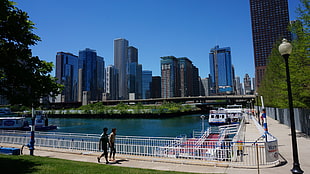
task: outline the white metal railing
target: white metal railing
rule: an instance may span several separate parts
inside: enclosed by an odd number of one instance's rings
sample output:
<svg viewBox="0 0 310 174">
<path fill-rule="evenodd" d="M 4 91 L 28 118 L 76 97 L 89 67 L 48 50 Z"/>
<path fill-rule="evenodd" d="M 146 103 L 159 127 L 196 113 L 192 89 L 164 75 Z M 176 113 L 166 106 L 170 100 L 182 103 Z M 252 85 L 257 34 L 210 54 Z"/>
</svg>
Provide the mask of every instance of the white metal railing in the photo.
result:
<svg viewBox="0 0 310 174">
<path fill-rule="evenodd" d="M 203 163 L 215 163 L 220 162 L 221 164 L 225 163 L 232 166 L 246 166 L 269 165 L 275 163 L 276 160 L 271 162 L 267 160 L 266 153 L 266 143 L 262 142 L 241 142 L 230 140 L 223 140 L 220 144 L 218 140 L 207 139 L 203 142 L 197 143 L 200 138 L 190 138 L 182 137 L 178 138 L 170 137 L 153 137 L 131 136 L 125 136 L 117 135 L 116 142 L 116 147 L 117 153 L 125 155 L 134 155 L 143 158 L 172 160 L 175 162 L 182 159 L 187 159 L 184 163 L 194 160 Z M 74 150 L 90 152 L 98 152 L 98 148 L 99 134 L 85 134 L 53 132 L 43 132 L 35 131 L 35 146 L 40 147 L 47 147 L 65 150 Z M 30 139 L 30 132 L 20 131 L 10 131 L 0 130 L 0 143 L 5 143 L 23 145 L 29 144 Z"/>
</svg>

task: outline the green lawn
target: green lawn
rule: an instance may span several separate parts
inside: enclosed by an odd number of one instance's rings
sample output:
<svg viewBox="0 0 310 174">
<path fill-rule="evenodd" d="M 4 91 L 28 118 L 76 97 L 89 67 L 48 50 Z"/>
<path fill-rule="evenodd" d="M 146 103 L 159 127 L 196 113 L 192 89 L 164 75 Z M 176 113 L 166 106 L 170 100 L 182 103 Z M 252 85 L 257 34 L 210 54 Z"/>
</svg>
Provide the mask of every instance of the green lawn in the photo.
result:
<svg viewBox="0 0 310 174">
<path fill-rule="evenodd" d="M 144 174 L 173 173 L 180 174 L 185 172 L 166 171 L 162 171 L 147 169 L 143 169 L 123 167 L 101 164 L 74 161 L 59 159 L 44 157 L 33 156 L 25 155 L 4 155 L 0 154 L 0 166 L 1 173 L 12 174 L 93 174 L 91 173 L 98 174 L 102 173 L 113 174 L 129 174 L 127 173 Z"/>
</svg>

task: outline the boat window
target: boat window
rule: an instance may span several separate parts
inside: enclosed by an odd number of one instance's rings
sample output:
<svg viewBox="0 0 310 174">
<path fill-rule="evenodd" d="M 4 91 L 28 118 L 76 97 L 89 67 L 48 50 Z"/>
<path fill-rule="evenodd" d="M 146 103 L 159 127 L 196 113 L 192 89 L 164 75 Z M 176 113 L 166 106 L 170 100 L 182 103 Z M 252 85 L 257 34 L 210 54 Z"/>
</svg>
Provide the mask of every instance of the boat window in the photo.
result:
<svg viewBox="0 0 310 174">
<path fill-rule="evenodd" d="M 219 118 L 219 115 L 216 115 L 216 118 Z"/>
</svg>

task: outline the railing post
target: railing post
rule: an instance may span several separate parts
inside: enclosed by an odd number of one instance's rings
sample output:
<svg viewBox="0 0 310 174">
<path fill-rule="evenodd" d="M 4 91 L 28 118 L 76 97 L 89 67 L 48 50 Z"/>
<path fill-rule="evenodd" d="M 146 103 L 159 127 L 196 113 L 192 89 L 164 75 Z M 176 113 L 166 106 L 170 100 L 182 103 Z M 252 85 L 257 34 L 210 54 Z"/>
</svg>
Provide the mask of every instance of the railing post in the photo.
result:
<svg viewBox="0 0 310 174">
<path fill-rule="evenodd" d="M 256 152 L 257 160 L 257 164 L 258 174 L 260 174 L 259 163 L 259 155 L 258 148 L 258 144 L 254 144 L 256 145 Z"/>
</svg>

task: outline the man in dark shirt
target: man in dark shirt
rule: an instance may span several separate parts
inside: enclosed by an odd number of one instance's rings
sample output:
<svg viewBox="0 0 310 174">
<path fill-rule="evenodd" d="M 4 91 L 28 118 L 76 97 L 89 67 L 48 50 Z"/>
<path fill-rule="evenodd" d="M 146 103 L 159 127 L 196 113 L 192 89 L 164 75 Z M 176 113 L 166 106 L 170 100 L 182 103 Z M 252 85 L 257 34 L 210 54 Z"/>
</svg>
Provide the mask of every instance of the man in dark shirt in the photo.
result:
<svg viewBox="0 0 310 174">
<path fill-rule="evenodd" d="M 106 164 L 110 163 L 108 161 L 108 149 L 109 139 L 109 135 L 107 134 L 108 128 L 103 128 L 103 133 L 101 135 L 99 142 L 99 151 L 103 150 L 103 153 L 98 157 L 97 158 L 99 164 L 100 162 L 101 157 L 105 156 L 106 162 Z"/>
</svg>

